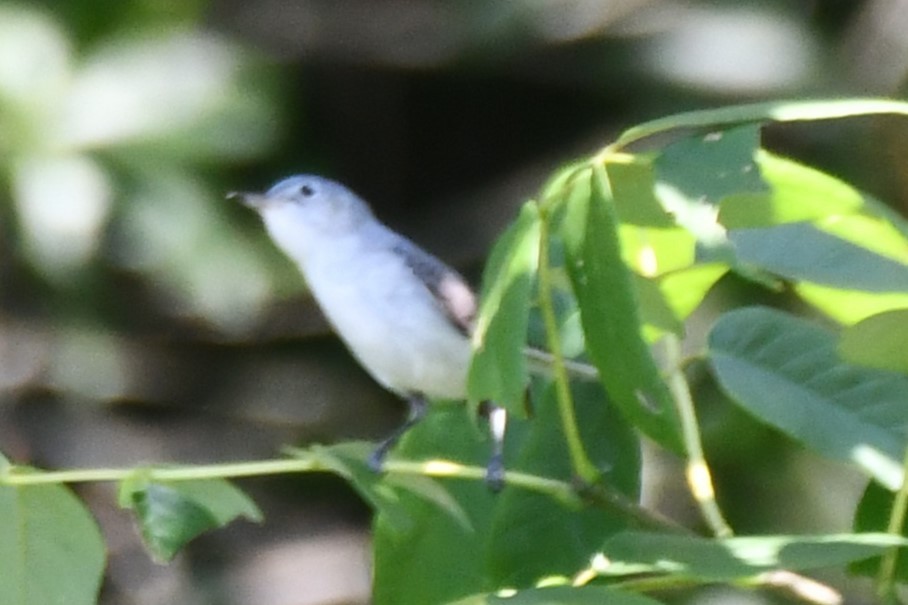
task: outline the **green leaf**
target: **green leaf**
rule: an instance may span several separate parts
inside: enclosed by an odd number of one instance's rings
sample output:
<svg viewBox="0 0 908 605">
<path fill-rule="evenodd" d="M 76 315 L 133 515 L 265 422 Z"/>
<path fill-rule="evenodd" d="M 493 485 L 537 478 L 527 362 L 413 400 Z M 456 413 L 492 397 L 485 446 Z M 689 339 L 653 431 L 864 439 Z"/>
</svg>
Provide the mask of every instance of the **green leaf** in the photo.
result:
<svg viewBox="0 0 908 605">
<path fill-rule="evenodd" d="M 472 593 L 493 589 L 485 565 L 486 540 L 497 498 L 481 481 L 451 481 L 444 484 L 466 514 L 470 529 L 449 515 L 440 514 L 437 505 L 414 494 L 398 490 L 399 497 L 393 517 L 389 516 L 391 502 L 379 508 L 374 519 L 373 537 L 374 567 L 372 600 L 375 605 L 419 605 L 443 602 Z M 413 460 L 442 458 L 465 464 L 485 465 L 490 452 L 489 445 L 483 442 L 465 406 L 432 406 L 424 420 L 406 434 L 397 449 L 401 456 Z M 405 525 L 396 521 L 401 517 L 409 522 Z"/>
<path fill-rule="evenodd" d="M 686 267 L 694 263 L 696 239 L 689 231 L 677 226 L 655 194 L 655 179 L 654 168 L 650 160 L 637 156 L 621 155 L 608 157 L 604 167 L 609 179 L 616 212 L 619 220 L 619 238 L 623 261 L 634 271 L 646 277 L 652 277 L 669 271 Z M 567 192 L 571 198 L 588 198 L 591 194 L 591 180 L 586 171 L 578 171 L 562 192 Z"/>
<path fill-rule="evenodd" d="M 532 585 L 541 578 L 559 575 L 571 575 L 584 566 L 605 538 L 628 527 L 629 520 L 618 511 L 606 511 L 590 507 L 568 509 L 550 496 L 523 490 L 506 490 L 499 496 L 487 539 L 489 569 L 501 585 Z M 629 501 L 635 502 L 639 499 L 641 463 L 639 439 L 627 422 L 608 401 L 600 383 L 576 382 L 571 384 L 571 392 L 577 416 L 580 420 L 580 435 L 591 461 L 603 474 L 609 486 L 624 493 Z M 534 475 L 572 480 L 573 473 L 569 453 L 561 430 L 556 391 L 551 383 L 536 381 L 533 386 L 534 416 L 522 432 L 512 431 L 508 460 L 510 466 Z"/>
<path fill-rule="evenodd" d="M 690 136 L 666 146 L 656 160 L 657 173 L 660 186 L 668 185 L 682 193 L 687 200 L 695 201 L 715 207 L 726 196 L 743 192 L 767 192 L 768 187 L 762 178 L 755 157 L 760 146 L 760 127 L 755 123 L 709 133 L 704 136 Z"/>
<path fill-rule="evenodd" d="M 696 238 L 685 229 L 678 227 L 667 229 L 661 229 L 622 224 L 618 226 L 623 260 L 632 270 L 646 277 L 655 277 L 669 272 L 687 268 L 696 262 Z"/>
<path fill-rule="evenodd" d="M 0 600 L 0 605 L 45 605 L 53 603 L 65 603 L 69 605 L 92 605 L 96 603 L 105 565 L 105 545 L 97 525 L 80 500 L 75 497 L 69 489 L 58 485 L 37 485 L 33 486 L 0 486 Z"/>
<path fill-rule="evenodd" d="M 529 201 L 523 208 L 517 220 L 500 239 L 491 253 L 484 279 L 480 308 L 473 337 L 474 352 L 468 378 L 468 393 L 474 401 L 490 400 L 507 409 L 509 413 L 520 416 L 525 414 L 523 402 L 528 378 L 528 371 L 523 351 L 526 345 L 532 288 L 539 258 L 540 223 L 537 205 Z"/>
<path fill-rule="evenodd" d="M 605 166 L 612 189 L 616 212 L 622 223 L 659 228 L 670 228 L 676 226 L 671 216 L 665 211 L 655 193 L 655 173 L 653 165 L 649 159 L 636 155 L 614 155 L 608 157 Z"/>
<path fill-rule="evenodd" d="M 730 581 L 751 577 L 764 572 L 779 569 L 794 571 L 838 566 L 877 555 L 893 546 L 908 546 L 908 540 L 884 533 L 819 535 L 815 536 L 787 535 L 738 537 L 723 539 L 709 539 L 700 537 L 640 532 L 624 532 L 608 540 L 603 549 L 603 557 L 594 559 L 593 570 L 604 576 L 619 576 L 644 573 L 663 573 L 709 581 Z"/>
<path fill-rule="evenodd" d="M 375 569 L 373 599 L 376 605 L 416 605 L 444 602 L 509 586 L 530 584 L 550 575 L 571 575 L 588 562 L 590 556 L 608 536 L 627 527 L 629 521 L 621 512 L 578 508 L 579 501 L 566 502 L 528 490 L 506 486 L 497 496 L 479 481 L 445 480 L 443 484 L 468 517 L 469 527 L 440 512 L 436 504 L 401 490 L 399 501 L 380 508 L 376 517 L 374 536 Z M 608 481 L 635 501 L 639 490 L 640 462 L 638 437 L 614 407 L 606 404 L 600 384 L 579 382 L 571 387 L 579 417 L 585 419 L 580 428 L 591 461 L 606 471 Z M 572 471 L 552 388 L 536 379 L 531 386 L 536 414 L 530 421 L 510 421 L 504 461 L 508 470 L 570 481 Z M 490 452 L 463 406 L 434 406 L 426 419 L 405 436 L 399 451 L 409 459 L 446 459 L 465 464 L 485 465 Z M 389 524 L 388 510 L 393 504 L 412 522 L 402 529 Z"/>
<path fill-rule="evenodd" d="M 719 221 L 728 229 L 771 226 L 784 223 L 817 219 L 832 215 L 840 215 L 855 212 L 863 207 L 863 196 L 847 183 L 819 171 L 762 150 L 756 156 L 761 175 L 770 187 L 770 191 L 735 193 L 724 198 L 720 205 Z"/>
<path fill-rule="evenodd" d="M 873 249 L 883 254 L 888 254 L 888 240 L 883 249 L 875 247 L 880 239 L 889 240 L 894 238 L 896 234 L 900 240 L 899 253 L 896 257 L 904 260 L 908 255 L 908 219 L 893 207 L 864 192 L 863 195 L 865 207 L 863 214 L 854 216 L 861 216 L 877 224 L 867 230 L 875 232 L 869 240 L 862 235 L 862 241 Z M 823 227 L 832 232 L 830 224 Z M 887 235 L 881 238 L 881 232 L 887 232 Z"/>
<path fill-rule="evenodd" d="M 728 266 L 720 263 L 712 263 L 693 266 L 663 275 L 658 279 L 659 287 L 665 298 L 666 302 L 677 318 L 683 321 L 698 307 L 714 284 L 728 272 Z"/>
<path fill-rule="evenodd" d="M 667 333 L 673 333 L 679 336 L 683 336 L 683 321 L 698 307 L 714 284 L 728 272 L 728 266 L 720 263 L 697 265 L 665 274 L 654 279 L 645 279 L 638 276 L 635 282 L 637 295 L 640 302 L 640 311 L 644 324 L 644 334 L 647 341 L 652 344 Z"/>
<path fill-rule="evenodd" d="M 726 228 L 718 222 L 718 204 L 727 196 L 744 192 L 759 193 L 766 191 L 768 186 L 762 180 L 754 158 L 759 147 L 760 130 L 757 124 L 749 124 L 724 131 L 713 132 L 704 136 L 688 137 L 667 146 L 656 161 L 658 182 L 657 193 L 663 205 L 674 216 L 675 222 L 693 235 L 699 245 L 698 256 L 707 261 L 724 261 L 730 264 L 735 264 L 735 255 L 728 242 Z"/>
<path fill-rule="evenodd" d="M 263 515 L 255 503 L 242 491 L 230 482 L 220 479 L 209 479 L 205 480 L 181 481 L 168 484 L 185 498 L 205 509 L 215 520 L 219 526 L 223 526 L 240 517 L 256 522 L 263 521 Z"/>
<path fill-rule="evenodd" d="M 466 530 L 472 530 L 469 519 L 461 506 L 440 482 L 426 476 L 376 473 L 365 462 L 374 448 L 374 444 L 363 442 L 346 442 L 326 447 L 314 445 L 306 450 L 299 451 L 297 455 L 313 455 L 317 457 L 321 465 L 347 480 L 360 495 L 377 513 L 382 515 L 390 531 L 404 533 L 412 529 L 413 523 L 405 507 L 400 505 L 403 490 L 423 499 L 449 515 L 451 519 Z"/>
<path fill-rule="evenodd" d="M 897 215 L 891 215 L 891 209 L 876 209 L 882 204 L 865 196 L 866 207 L 862 213 L 827 217 L 816 222 L 817 227 L 826 232 L 884 257 L 908 265 L 908 234 L 905 219 Z"/>
<path fill-rule="evenodd" d="M 612 588 L 600 586 L 555 586 L 514 591 L 507 591 L 500 594 L 486 594 L 474 595 L 448 604 L 450 605 L 658 605 L 660 602 L 648 597 Z"/>
<path fill-rule="evenodd" d="M 218 523 L 211 513 L 183 496 L 175 489 L 169 486 L 152 483 L 144 489 L 133 493 L 132 507 L 136 512 L 144 542 L 157 560 L 169 561 L 187 542 L 208 530 L 216 528 Z"/>
<path fill-rule="evenodd" d="M 668 303 L 656 280 L 643 278 L 635 274 L 634 279 L 635 292 L 638 302 L 639 311 L 643 325 L 643 335 L 646 342 L 652 344 L 667 333 L 672 333 L 680 336 L 683 331 L 683 323 L 676 315 Z"/>
<path fill-rule="evenodd" d="M 794 223 L 767 228 L 733 230 L 729 234 L 739 260 L 790 280 L 807 281 L 843 289 L 858 290 L 873 292 L 908 292 L 908 265 L 878 254 L 825 232 L 808 223 Z"/>
<path fill-rule="evenodd" d="M 683 113 L 658 119 L 635 126 L 625 131 L 612 146 L 616 150 L 657 134 L 680 129 L 711 129 L 750 123 L 811 121 L 835 119 L 862 115 L 885 114 L 908 115 L 908 103 L 876 98 L 856 98 L 852 99 L 817 100 L 813 101 L 777 101 L 733 106 Z"/>
<path fill-rule="evenodd" d="M 859 503 L 855 514 L 854 527 L 854 532 L 868 532 L 887 531 L 889 519 L 893 506 L 895 494 L 874 482 L 870 482 L 865 490 Z M 875 577 L 878 573 L 881 557 L 878 556 L 854 563 L 849 567 L 849 571 L 859 575 Z M 896 560 L 895 577 L 903 581 L 908 580 L 908 557 L 902 552 Z M 908 537 L 908 525 L 902 527 L 902 537 Z"/>
<path fill-rule="evenodd" d="M 867 318 L 843 331 L 839 349 L 845 359 L 856 364 L 900 372 L 908 374 L 908 308 L 885 312 Z"/>
<path fill-rule="evenodd" d="M 604 170 L 600 167 L 586 172 L 574 179 L 572 188 L 564 193 L 564 214 L 557 227 L 557 233 L 564 245 L 569 275 L 580 306 L 582 323 L 590 357 L 598 369 L 609 395 L 629 420 L 656 441 L 678 453 L 682 450 L 678 421 L 673 401 L 644 339 L 631 274 L 622 261 L 617 239 L 617 226 Z"/>
<path fill-rule="evenodd" d="M 794 289 L 801 298 L 838 322 L 846 325 L 850 325 L 874 315 L 891 310 L 908 308 L 908 293 L 883 293 L 834 288 L 808 282 L 802 282 L 794 285 Z"/>
<path fill-rule="evenodd" d="M 709 334 L 709 358 L 720 384 L 733 400 L 761 420 L 778 428 L 806 446 L 832 458 L 850 461 L 891 489 L 897 489 L 903 479 L 902 458 L 906 443 L 905 429 L 908 425 L 908 377 L 889 372 L 856 366 L 843 361 L 837 356 L 835 335 L 811 323 L 777 311 L 756 307 L 729 312 L 721 317 Z"/>
<path fill-rule="evenodd" d="M 588 168 L 588 160 L 584 158 L 569 163 L 556 170 L 553 175 L 548 178 L 542 188 L 542 192 L 540 197 L 544 204 L 548 203 L 552 198 L 560 198 L 566 188 L 570 187 L 571 182 Z"/>
<path fill-rule="evenodd" d="M 170 560 L 185 544 L 205 531 L 221 527 L 241 516 L 254 521 L 260 521 L 262 516 L 255 504 L 242 492 L 227 481 L 212 479 L 208 480 L 169 482 L 144 482 L 140 481 L 124 483 L 122 489 L 127 492 L 121 495 L 120 502 L 125 502 L 135 511 L 145 543 L 155 557 L 165 561 Z"/>
</svg>

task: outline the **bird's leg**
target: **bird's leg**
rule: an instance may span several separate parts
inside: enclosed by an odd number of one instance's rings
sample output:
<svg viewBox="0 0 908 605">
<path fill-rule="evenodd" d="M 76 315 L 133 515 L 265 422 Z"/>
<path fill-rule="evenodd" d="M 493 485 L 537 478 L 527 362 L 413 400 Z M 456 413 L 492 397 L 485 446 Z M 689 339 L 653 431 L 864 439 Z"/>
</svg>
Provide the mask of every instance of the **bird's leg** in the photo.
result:
<svg viewBox="0 0 908 605">
<path fill-rule="evenodd" d="M 381 472 L 384 460 L 388 452 L 408 430 L 417 424 L 425 415 L 427 408 L 427 402 L 425 397 L 421 394 L 412 394 L 407 400 L 409 410 L 407 420 L 390 435 L 380 443 L 369 457 L 367 462 L 369 467 L 376 473 Z"/>
<path fill-rule="evenodd" d="M 507 416 L 506 410 L 489 402 L 485 402 L 483 410 L 488 418 L 492 440 L 492 452 L 486 470 L 485 480 L 490 489 L 495 492 L 499 491 L 504 487 L 505 471 L 503 455 L 503 450 Z"/>
</svg>

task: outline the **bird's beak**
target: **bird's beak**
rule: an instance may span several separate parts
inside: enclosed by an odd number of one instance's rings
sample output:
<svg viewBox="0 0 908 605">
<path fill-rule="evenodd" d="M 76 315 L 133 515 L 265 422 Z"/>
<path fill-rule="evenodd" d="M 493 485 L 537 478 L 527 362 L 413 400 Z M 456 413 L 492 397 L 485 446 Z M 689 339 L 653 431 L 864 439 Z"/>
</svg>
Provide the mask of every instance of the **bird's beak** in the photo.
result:
<svg viewBox="0 0 908 605">
<path fill-rule="evenodd" d="M 240 202 L 248 207 L 258 210 L 264 208 L 267 203 L 268 199 L 265 195 L 259 193 L 247 192 L 229 192 L 226 197 L 229 200 L 235 200 Z"/>
</svg>

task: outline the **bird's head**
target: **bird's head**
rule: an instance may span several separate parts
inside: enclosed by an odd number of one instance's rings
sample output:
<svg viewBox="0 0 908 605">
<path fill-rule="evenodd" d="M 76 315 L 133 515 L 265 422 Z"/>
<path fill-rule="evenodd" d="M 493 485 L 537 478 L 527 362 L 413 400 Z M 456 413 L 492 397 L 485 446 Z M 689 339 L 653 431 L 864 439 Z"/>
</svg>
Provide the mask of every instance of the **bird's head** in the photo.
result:
<svg viewBox="0 0 908 605">
<path fill-rule="evenodd" d="M 322 177 L 310 175 L 296 175 L 280 181 L 264 193 L 237 192 L 229 194 L 228 198 L 237 199 L 260 214 L 272 236 L 281 243 L 284 238 L 317 238 L 321 236 L 335 237 L 344 235 L 374 219 L 368 205 L 354 193 L 341 184 Z"/>
</svg>

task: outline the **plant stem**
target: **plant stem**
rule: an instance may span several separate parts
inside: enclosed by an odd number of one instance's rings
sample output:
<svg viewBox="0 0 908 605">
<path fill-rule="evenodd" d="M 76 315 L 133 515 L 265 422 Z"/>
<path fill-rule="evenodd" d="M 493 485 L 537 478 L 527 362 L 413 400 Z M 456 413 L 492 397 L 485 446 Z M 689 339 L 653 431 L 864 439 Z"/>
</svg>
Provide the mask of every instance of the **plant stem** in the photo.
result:
<svg viewBox="0 0 908 605">
<path fill-rule="evenodd" d="M 0 474 L 0 485 L 13 486 L 72 483 L 121 481 L 129 478 L 143 471 L 152 479 L 162 481 L 180 481 L 258 476 L 326 470 L 315 457 L 310 459 L 295 458 L 190 466 L 83 469 L 74 469 L 58 471 L 41 471 L 11 467 L 5 472 Z"/>
<path fill-rule="evenodd" d="M 0 486 L 21 487 L 42 485 L 124 481 L 140 473 L 149 480 L 170 482 L 213 479 L 224 479 L 309 472 L 331 472 L 333 468 L 318 447 L 311 450 L 294 450 L 294 457 L 269 460 L 190 466 L 78 469 L 55 471 L 43 471 L 30 468 L 9 466 L 0 471 Z M 640 526 L 655 529 L 678 531 L 678 527 L 668 520 L 644 509 L 623 494 L 604 485 L 586 488 L 581 492 L 569 482 L 516 471 L 505 471 L 505 484 L 550 496 L 568 506 L 579 507 L 585 503 L 605 509 L 615 510 L 632 518 Z M 392 459 L 385 462 L 384 471 L 390 474 L 427 476 L 471 480 L 484 480 L 487 470 L 483 467 L 465 465 L 451 461 L 439 459 L 418 462 Z"/>
<path fill-rule="evenodd" d="M 899 548 L 894 547 L 887 550 L 882 557 L 877 578 L 877 594 L 882 602 L 894 602 L 895 586 L 895 574 L 898 558 Z M 908 481 L 903 479 L 901 486 L 894 498 L 887 528 L 888 533 L 898 536 L 902 534 L 906 515 L 908 511 Z M 904 472 L 908 477 L 908 449 L 906 449 L 903 465 Z"/>
<path fill-rule="evenodd" d="M 680 358 L 680 344 L 676 336 L 669 334 L 663 340 L 668 358 L 669 367 L 675 368 L 667 377 L 667 384 L 678 409 L 687 459 L 685 475 L 690 489 L 704 519 L 714 534 L 720 538 L 733 536 L 733 531 L 723 516 L 716 500 L 710 471 L 703 452 L 701 438 L 694 407 L 687 382 L 677 362 Z"/>
<path fill-rule="evenodd" d="M 753 585 L 771 588 L 783 593 L 790 598 L 794 598 L 809 603 L 817 605 L 842 605 L 843 601 L 842 595 L 832 588 L 813 579 L 787 570 L 776 570 L 761 574 L 754 579 Z"/>
<path fill-rule="evenodd" d="M 552 377 L 553 373 L 552 368 L 556 358 L 549 352 L 531 348 L 524 349 L 524 355 L 528 362 L 531 371 L 545 376 Z M 562 357 L 561 362 L 564 366 L 565 370 L 569 376 L 575 379 L 587 382 L 599 382 L 601 379 L 597 368 L 590 364 Z"/>
<path fill-rule="evenodd" d="M 192 466 L 79 469 L 56 471 L 43 471 L 10 465 L 0 466 L 0 487 L 19 487 L 71 483 L 123 481 L 140 473 L 150 481 L 183 481 L 213 479 L 223 479 L 308 472 L 328 472 L 334 470 L 319 447 L 308 450 L 294 450 L 295 454 L 292 458 Z M 577 486 L 568 482 L 516 471 L 507 471 L 504 476 L 506 485 L 525 489 L 549 496 L 569 506 L 580 506 L 584 503 L 608 510 L 615 510 L 632 518 L 639 526 L 665 531 L 691 533 L 687 529 L 659 515 L 646 510 L 622 493 L 603 484 Z M 385 461 L 385 471 L 391 474 L 428 476 L 474 480 L 483 480 L 487 471 L 483 467 L 463 465 L 452 461 L 437 459 L 419 462 L 398 460 Z M 652 578 L 647 580 L 630 580 L 617 584 L 630 588 L 645 590 L 663 589 L 688 585 L 686 580 L 675 578 Z M 809 584 L 823 590 L 820 594 L 837 594 L 833 590 L 808 578 L 787 572 L 792 577 L 784 583 L 765 574 L 756 580 L 753 584 L 789 588 L 795 581 Z M 806 602 L 827 604 L 841 601 L 816 598 L 808 598 L 803 591 L 790 591 Z M 581 572 L 578 576 L 590 580 L 599 575 L 592 567 Z"/>
<path fill-rule="evenodd" d="M 551 355 L 552 370 L 560 416 L 574 471 L 585 483 L 592 484 L 599 480 L 599 472 L 590 460 L 584 448 L 576 418 L 569 380 L 563 357 L 556 316 L 553 304 L 553 290 L 549 250 L 549 214 L 543 205 L 540 209 L 540 237 L 538 274 L 540 297 L 540 308 L 545 328 L 547 345 Z"/>
</svg>

